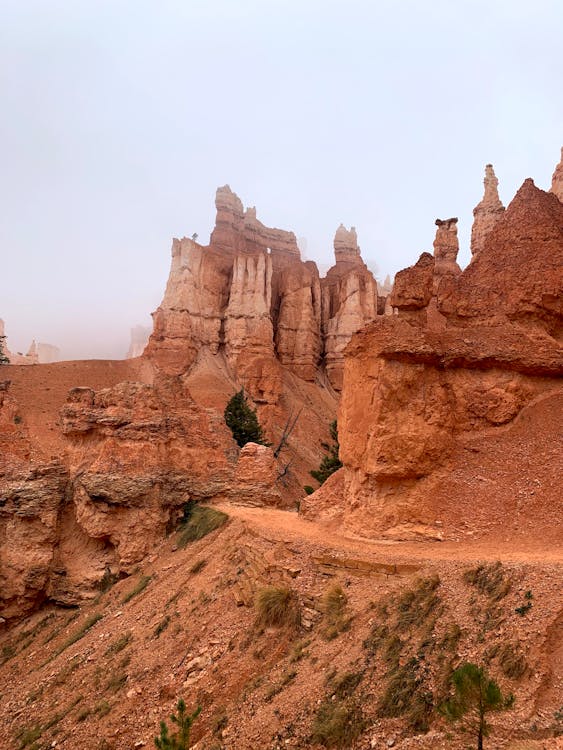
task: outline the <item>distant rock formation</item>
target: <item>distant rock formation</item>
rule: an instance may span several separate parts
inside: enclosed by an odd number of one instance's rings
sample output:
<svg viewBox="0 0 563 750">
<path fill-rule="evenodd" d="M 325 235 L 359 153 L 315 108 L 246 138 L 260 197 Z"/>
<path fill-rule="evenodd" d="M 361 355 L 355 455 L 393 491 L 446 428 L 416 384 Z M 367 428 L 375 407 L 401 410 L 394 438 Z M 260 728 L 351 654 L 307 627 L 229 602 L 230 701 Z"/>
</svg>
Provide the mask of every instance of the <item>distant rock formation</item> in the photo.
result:
<svg viewBox="0 0 563 750">
<path fill-rule="evenodd" d="M 39 342 L 36 346 L 38 359 L 40 364 L 49 364 L 55 362 L 60 361 L 61 357 L 61 353 L 59 348 L 51 344 Z"/>
<path fill-rule="evenodd" d="M 36 344 L 33 340 L 26 355 L 20 352 L 11 352 L 8 346 L 4 321 L 0 318 L 0 335 L 4 342 L 4 354 L 10 359 L 10 364 L 16 365 L 30 365 L 39 363 Z"/>
<path fill-rule="evenodd" d="M 33 340 L 26 354 L 19 352 L 15 353 L 10 351 L 6 342 L 5 351 L 10 360 L 10 364 L 21 365 L 31 365 L 41 363 L 46 364 L 60 360 L 60 352 L 59 348 L 51 344 L 37 343 Z M 5 326 L 4 321 L 0 318 L 0 335 L 7 343 L 7 338 L 5 332 Z"/>
<path fill-rule="evenodd" d="M 335 234 L 334 247 L 336 263 L 321 281 L 315 263 L 302 261 L 295 235 L 291 232 L 266 227 L 257 218 L 255 208 L 244 209 L 240 200 L 227 185 L 217 190 L 216 201 L 217 216 L 209 246 L 205 247 L 190 239 L 173 240 L 172 265 L 164 299 L 154 315 L 154 328 L 146 353 L 163 370 L 171 375 L 188 371 L 204 349 L 214 354 L 223 351 L 232 370 L 256 403 L 274 406 L 279 402 L 283 367 L 306 381 L 314 381 L 324 366 L 332 387 L 339 390 L 341 386 L 344 349 L 352 334 L 377 315 L 377 290 L 375 280 L 361 259 L 355 229 L 347 230 L 341 225 Z"/>
<path fill-rule="evenodd" d="M 550 192 L 557 196 L 557 198 L 563 203 L 563 146 L 561 149 L 561 159 L 554 172 L 552 179 L 552 184 Z"/>
<path fill-rule="evenodd" d="M 142 355 L 152 331 L 151 327 L 136 325 L 130 329 L 130 345 L 126 357 L 128 359 L 136 358 Z"/>
<path fill-rule="evenodd" d="M 475 255 L 482 250 L 486 239 L 496 224 L 503 216 L 505 209 L 498 195 L 498 180 L 496 176 L 492 165 L 488 164 L 485 169 L 484 188 L 484 195 L 482 201 L 473 209 L 474 220 L 471 235 L 471 254 Z"/>
</svg>

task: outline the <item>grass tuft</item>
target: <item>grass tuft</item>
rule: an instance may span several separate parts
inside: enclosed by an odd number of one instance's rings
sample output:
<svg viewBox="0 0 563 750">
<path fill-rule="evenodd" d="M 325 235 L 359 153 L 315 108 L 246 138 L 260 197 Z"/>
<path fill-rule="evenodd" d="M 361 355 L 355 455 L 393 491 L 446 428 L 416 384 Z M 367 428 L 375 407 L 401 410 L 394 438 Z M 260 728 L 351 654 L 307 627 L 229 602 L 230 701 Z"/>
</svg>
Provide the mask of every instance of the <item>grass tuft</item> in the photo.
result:
<svg viewBox="0 0 563 750">
<path fill-rule="evenodd" d="M 133 636 L 130 630 L 122 635 L 115 641 L 109 645 L 105 652 L 104 656 L 109 656 L 113 654 L 117 654 L 127 647 L 132 640 Z"/>
<path fill-rule="evenodd" d="M 486 595 L 494 601 L 498 601 L 506 596 L 511 588 L 511 581 L 505 574 L 502 562 L 498 561 L 487 565 L 482 565 L 465 571 L 463 578 L 465 582 L 476 587 L 480 593 Z"/>
<path fill-rule="evenodd" d="M 319 707 L 312 728 L 312 741 L 325 747 L 348 748 L 360 734 L 364 731 L 365 723 L 360 706 L 352 700 L 342 701 L 325 700 Z"/>
<path fill-rule="evenodd" d="M 124 604 L 128 603 L 129 601 L 143 591 L 148 585 L 153 578 L 150 576 L 141 576 L 141 577 L 135 587 L 123 597 L 122 602 Z"/>
<path fill-rule="evenodd" d="M 280 586 L 268 586 L 259 590 L 256 596 L 255 605 L 257 612 L 257 624 L 262 627 L 282 627 L 295 628 L 299 627 L 301 620 L 299 603 L 296 593 L 288 587 Z"/>
<path fill-rule="evenodd" d="M 103 613 L 95 613 L 87 618 L 87 619 L 80 629 L 78 630 L 72 635 L 56 650 L 53 658 L 63 652 L 64 650 L 72 645 L 82 638 L 95 624 L 103 618 Z"/>
<path fill-rule="evenodd" d="M 192 504 L 189 505 L 185 512 L 186 519 L 181 528 L 178 537 L 177 544 L 178 548 L 183 548 L 189 543 L 200 539 L 224 525 L 228 518 L 227 514 L 209 507 Z"/>
</svg>

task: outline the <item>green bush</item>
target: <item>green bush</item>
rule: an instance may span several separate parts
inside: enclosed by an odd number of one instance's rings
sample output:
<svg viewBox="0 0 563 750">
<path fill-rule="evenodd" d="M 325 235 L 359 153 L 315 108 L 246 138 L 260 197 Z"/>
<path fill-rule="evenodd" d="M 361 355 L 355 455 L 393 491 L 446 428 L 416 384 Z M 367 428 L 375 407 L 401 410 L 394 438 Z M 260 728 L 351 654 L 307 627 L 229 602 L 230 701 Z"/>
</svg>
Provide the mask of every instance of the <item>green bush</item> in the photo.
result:
<svg viewBox="0 0 563 750">
<path fill-rule="evenodd" d="M 249 442 L 268 445 L 264 438 L 263 432 L 257 417 L 256 411 L 249 406 L 243 390 L 242 389 L 232 397 L 227 404 L 224 411 L 225 422 L 230 429 L 237 444 L 242 447 Z"/>
<path fill-rule="evenodd" d="M 342 463 L 339 458 L 339 447 L 337 425 L 336 419 L 330 425 L 330 433 L 332 440 L 332 444 L 323 443 L 322 445 L 328 453 L 322 460 L 318 470 L 311 470 L 310 475 L 319 482 L 319 486 L 323 484 L 329 476 L 342 467 Z"/>
</svg>

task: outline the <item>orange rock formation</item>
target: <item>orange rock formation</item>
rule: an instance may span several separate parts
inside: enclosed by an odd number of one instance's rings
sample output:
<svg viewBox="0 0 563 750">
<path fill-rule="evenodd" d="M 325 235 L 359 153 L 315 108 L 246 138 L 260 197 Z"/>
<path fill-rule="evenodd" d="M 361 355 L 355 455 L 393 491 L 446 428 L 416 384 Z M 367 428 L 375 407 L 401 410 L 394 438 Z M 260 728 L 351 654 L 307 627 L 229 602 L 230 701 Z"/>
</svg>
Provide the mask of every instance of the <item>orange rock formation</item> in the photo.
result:
<svg viewBox="0 0 563 750">
<path fill-rule="evenodd" d="M 256 403 L 276 405 L 281 397 L 281 365 L 306 381 L 314 381 L 325 361 L 329 380 L 336 389 L 340 389 L 343 363 L 342 352 L 353 332 L 376 317 L 377 293 L 375 280 L 362 261 L 354 228 L 348 232 L 342 225 L 337 231 L 334 244 L 336 264 L 321 282 L 314 262 L 302 262 L 294 233 L 266 227 L 257 219 L 255 208 L 244 210 L 239 198 L 227 186 L 218 189 L 216 197 L 217 220 L 207 248 L 190 239 L 174 240 L 170 275 L 163 301 L 154 315 L 154 329 L 147 351 L 158 367 L 171 374 L 181 374 L 193 365 L 204 348 L 214 355 L 223 350 L 234 375 L 244 384 Z"/>
<path fill-rule="evenodd" d="M 527 179 L 502 217 L 497 221 L 467 269 L 461 274 L 456 262 L 455 220 L 439 222 L 434 257 L 424 253 L 416 265 L 397 274 L 391 301 L 399 315 L 379 319 L 355 335 L 346 352 L 344 383 L 338 423 L 343 467 L 340 517 L 357 532 L 403 538 L 420 535 L 453 537 L 472 527 L 483 533 L 488 527 L 507 528 L 514 534 L 531 533 L 527 523 L 534 517 L 534 534 L 557 535 L 560 524 L 553 525 L 553 512 L 560 513 L 561 451 L 553 448 L 562 444 L 563 305 L 563 206 L 556 196 L 539 190 Z M 325 503 L 323 487 L 303 504 L 305 514 L 334 516 L 334 487 Z M 514 487 L 526 488 L 535 481 L 533 494 L 518 495 Z M 479 452 L 488 460 L 468 460 Z"/>
<path fill-rule="evenodd" d="M 492 164 L 486 165 L 484 183 L 484 195 L 482 201 L 473 209 L 474 221 L 471 236 L 471 252 L 474 255 L 482 250 L 486 238 L 502 216 L 505 210 L 498 194 L 498 182 Z"/>
</svg>

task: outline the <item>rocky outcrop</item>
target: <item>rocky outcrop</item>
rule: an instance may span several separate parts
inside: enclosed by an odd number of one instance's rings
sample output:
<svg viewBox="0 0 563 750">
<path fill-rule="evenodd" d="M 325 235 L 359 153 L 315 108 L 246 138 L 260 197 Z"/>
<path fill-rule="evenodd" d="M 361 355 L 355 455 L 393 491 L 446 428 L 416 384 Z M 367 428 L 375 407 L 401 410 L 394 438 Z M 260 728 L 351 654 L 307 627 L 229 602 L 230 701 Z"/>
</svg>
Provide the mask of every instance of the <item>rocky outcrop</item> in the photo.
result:
<svg viewBox="0 0 563 750">
<path fill-rule="evenodd" d="M 434 283 L 435 291 L 442 277 L 447 276 L 456 276 L 461 273 L 461 269 L 457 263 L 457 257 L 459 250 L 459 244 L 457 234 L 457 218 L 451 218 L 446 220 L 436 219 L 435 223 L 437 227 L 436 236 L 433 244 L 435 265 L 434 270 L 435 279 Z"/>
<path fill-rule="evenodd" d="M 281 498 L 280 489 L 278 485 L 278 467 L 271 448 L 267 446 L 254 443 L 248 443 L 241 449 L 236 468 L 233 495 L 238 502 L 256 506 L 269 505 L 279 505 Z"/>
<path fill-rule="evenodd" d="M 486 239 L 494 227 L 504 214 L 505 209 L 498 195 L 498 180 L 496 176 L 492 165 L 488 164 L 485 169 L 484 188 L 484 194 L 483 198 L 473 211 L 474 219 L 471 235 L 471 254 L 475 255 L 482 250 Z"/>
<path fill-rule="evenodd" d="M 517 430 L 519 414 L 534 422 L 534 405 L 561 394 L 563 309 L 563 206 L 554 195 L 539 190 L 527 179 L 466 270 L 462 274 L 456 264 L 457 240 L 454 220 L 438 223 L 434 258 L 424 253 L 416 265 L 397 274 L 392 301 L 399 315 L 378 319 L 355 335 L 346 352 L 344 383 L 338 423 L 343 469 L 342 509 L 347 523 L 356 531 L 406 538 L 420 534 L 439 539 L 443 526 L 455 516 L 467 522 L 475 508 L 492 502 L 483 479 L 483 499 L 467 472 L 463 448 L 474 437 L 505 446 L 498 460 L 508 463 L 513 446 L 527 444 L 531 455 L 536 449 L 537 436 Z M 543 515 L 556 501 L 557 476 L 562 470 L 560 452 L 557 460 L 547 463 L 542 477 Z M 468 484 L 455 485 L 459 501 L 469 505 L 452 509 L 450 477 L 457 474 Z M 526 476 L 526 467 L 515 461 L 512 477 Z M 550 428 L 555 438 L 561 424 L 560 414 Z M 308 499 L 308 513 L 314 513 L 315 495 Z M 322 488 L 317 502 L 323 507 Z"/>
<path fill-rule="evenodd" d="M 563 146 L 561 149 L 561 159 L 554 172 L 552 179 L 551 191 L 559 200 L 559 201 L 563 202 Z"/>
<path fill-rule="evenodd" d="M 341 224 L 335 233 L 334 244 L 336 263 L 328 272 L 326 278 L 321 280 L 322 298 L 322 330 L 323 334 L 326 374 L 334 390 L 341 391 L 344 359 L 344 351 L 354 332 L 375 319 L 377 312 L 377 284 L 372 274 L 367 268 L 361 257 L 354 227 L 348 232 Z"/>
<path fill-rule="evenodd" d="M 102 578 L 130 573 L 160 537 L 173 527 L 187 501 L 226 497 L 233 490 L 237 450 L 221 415 L 197 406 L 179 379 L 160 375 L 153 385 L 128 382 L 97 391 L 83 386 L 72 389 L 60 415 L 60 428 L 67 441 L 59 460 L 47 460 L 29 437 L 7 383 L 0 390 L 0 605 L 5 619 L 22 615 L 47 599 L 69 606 L 93 597 Z"/>
<path fill-rule="evenodd" d="M 167 374 L 183 374 L 191 368 L 204 348 L 214 355 L 224 352 L 233 376 L 245 387 L 256 403 L 274 408 L 280 401 L 283 368 L 307 381 L 314 381 L 324 366 L 334 388 L 340 389 L 343 363 L 342 352 L 354 332 L 377 315 L 377 292 L 375 280 L 362 261 L 354 227 L 349 231 L 340 225 L 334 240 L 335 265 L 321 281 L 315 263 L 302 261 L 294 233 L 268 228 L 257 219 L 255 208 L 244 209 L 239 198 L 227 186 L 218 189 L 216 197 L 217 219 L 207 248 L 192 239 L 173 240 L 172 266 L 163 302 L 154 314 L 154 329 L 146 353 Z"/>
</svg>

